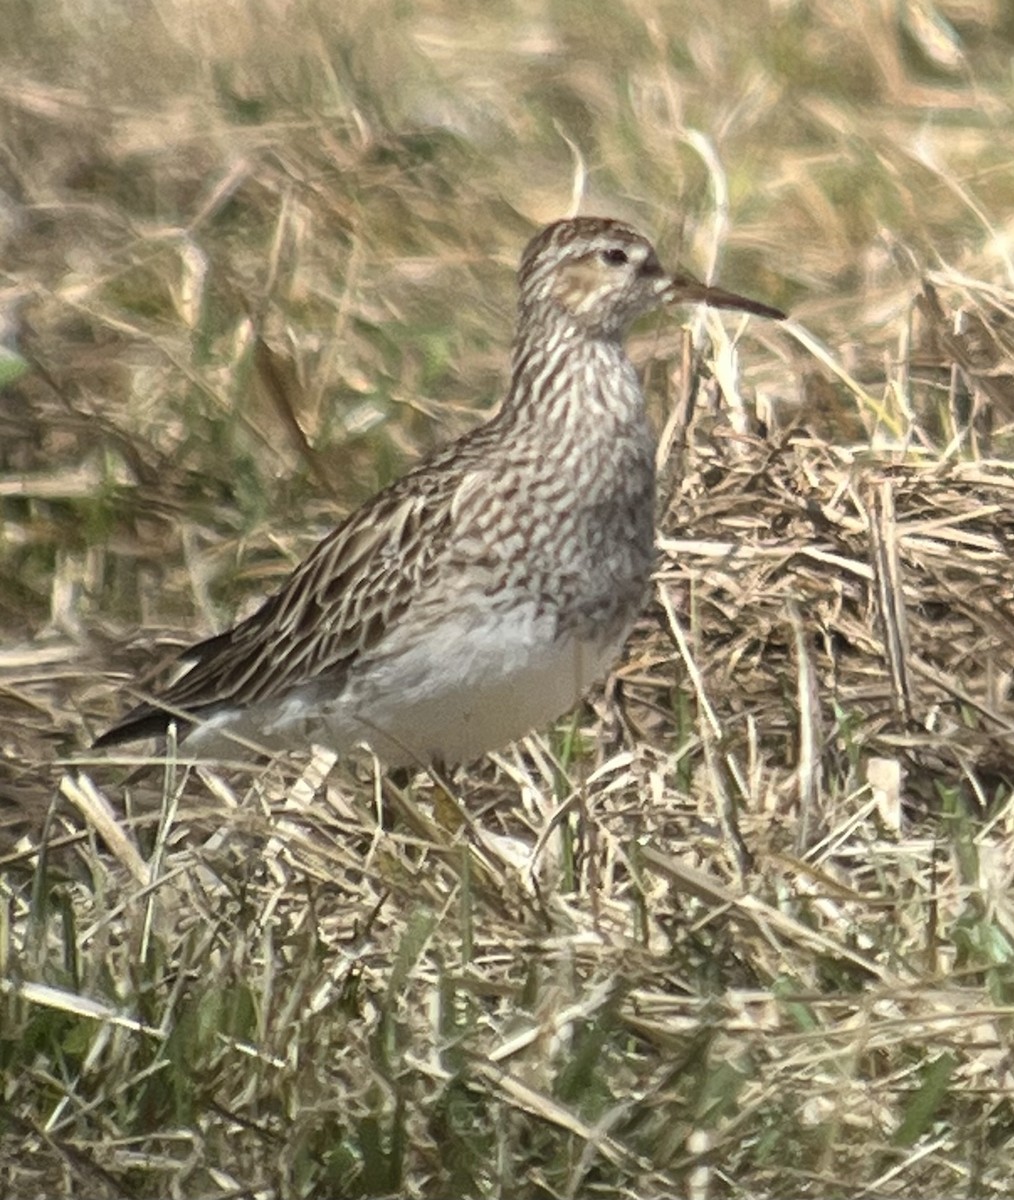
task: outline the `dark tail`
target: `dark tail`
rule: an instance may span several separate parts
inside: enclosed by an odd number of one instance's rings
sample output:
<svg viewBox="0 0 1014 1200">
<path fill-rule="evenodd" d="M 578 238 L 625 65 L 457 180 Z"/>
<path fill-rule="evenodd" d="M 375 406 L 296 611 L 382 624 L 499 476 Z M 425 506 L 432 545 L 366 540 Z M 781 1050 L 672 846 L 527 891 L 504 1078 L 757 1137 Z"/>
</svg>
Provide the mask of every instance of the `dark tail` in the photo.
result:
<svg viewBox="0 0 1014 1200">
<path fill-rule="evenodd" d="M 191 726 L 187 723 L 174 718 L 172 714 L 148 704 L 142 704 L 133 709 L 118 723 L 97 738 L 92 744 L 92 749 L 98 749 L 153 736 L 162 736 L 167 732 L 170 722 L 176 719 L 181 739 Z"/>
</svg>

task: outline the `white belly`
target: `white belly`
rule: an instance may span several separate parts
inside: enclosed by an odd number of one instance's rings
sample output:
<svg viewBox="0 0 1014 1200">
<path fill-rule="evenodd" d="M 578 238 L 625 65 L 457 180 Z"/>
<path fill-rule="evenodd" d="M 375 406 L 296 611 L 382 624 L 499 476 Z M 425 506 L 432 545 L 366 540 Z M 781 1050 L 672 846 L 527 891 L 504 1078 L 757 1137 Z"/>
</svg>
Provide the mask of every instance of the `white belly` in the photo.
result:
<svg viewBox="0 0 1014 1200">
<path fill-rule="evenodd" d="M 466 762 L 545 725 L 572 708 L 592 683 L 606 674 L 622 641 L 623 629 L 599 645 L 555 638 L 553 617 L 537 615 L 533 603 L 506 614 L 492 611 L 465 624 L 458 618 L 428 629 L 413 645 L 393 646 L 385 638 L 385 653 L 354 671 L 339 695 L 323 695 L 320 683 L 300 690 L 273 705 L 258 705 L 241 712 L 222 712 L 193 731 L 186 746 L 199 754 L 235 755 L 223 733 L 230 731 L 272 749 L 319 742 L 340 752 L 365 741 L 390 765 L 424 765 L 438 758 L 448 763 Z"/>
</svg>

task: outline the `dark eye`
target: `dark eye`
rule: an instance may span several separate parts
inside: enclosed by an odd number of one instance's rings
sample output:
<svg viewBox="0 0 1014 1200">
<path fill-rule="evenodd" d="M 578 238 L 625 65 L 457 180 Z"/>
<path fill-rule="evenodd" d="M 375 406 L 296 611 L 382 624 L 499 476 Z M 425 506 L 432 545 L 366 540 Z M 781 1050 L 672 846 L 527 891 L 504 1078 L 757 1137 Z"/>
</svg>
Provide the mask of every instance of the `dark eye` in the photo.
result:
<svg viewBox="0 0 1014 1200">
<path fill-rule="evenodd" d="M 601 260 L 607 264 L 614 266 L 618 266 L 627 264 L 629 260 L 626 252 L 619 248 L 609 248 L 600 252 Z"/>
</svg>

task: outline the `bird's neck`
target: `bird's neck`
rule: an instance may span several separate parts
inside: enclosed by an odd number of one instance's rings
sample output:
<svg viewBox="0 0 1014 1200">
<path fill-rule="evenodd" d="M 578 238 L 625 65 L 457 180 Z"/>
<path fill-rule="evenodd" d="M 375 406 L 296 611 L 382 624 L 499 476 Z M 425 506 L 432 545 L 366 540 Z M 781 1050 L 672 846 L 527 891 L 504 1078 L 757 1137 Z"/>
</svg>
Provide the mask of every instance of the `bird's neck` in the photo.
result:
<svg viewBox="0 0 1014 1200">
<path fill-rule="evenodd" d="M 529 420 L 543 424 L 554 410 L 563 410 L 569 422 L 602 427 L 603 434 L 619 425 L 643 422 L 644 404 L 637 378 L 619 337 L 590 333 L 570 320 L 548 321 L 544 319 L 529 327 L 523 322 L 513 346 L 511 387 L 504 405 L 504 415 L 521 425 Z"/>
</svg>

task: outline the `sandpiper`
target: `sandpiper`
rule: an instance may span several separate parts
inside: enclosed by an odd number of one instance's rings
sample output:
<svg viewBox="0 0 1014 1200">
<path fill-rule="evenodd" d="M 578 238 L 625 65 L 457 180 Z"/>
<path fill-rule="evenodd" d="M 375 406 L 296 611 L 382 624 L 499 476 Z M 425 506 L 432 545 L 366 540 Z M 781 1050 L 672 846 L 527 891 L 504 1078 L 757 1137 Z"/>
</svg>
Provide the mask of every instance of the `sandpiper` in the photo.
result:
<svg viewBox="0 0 1014 1200">
<path fill-rule="evenodd" d="M 561 716 L 610 668 L 644 601 L 653 561 L 654 443 L 638 378 L 624 350 L 623 337 L 634 318 L 663 304 L 700 302 L 780 319 L 780 310 L 702 283 L 684 271 L 666 272 L 650 242 L 628 225 L 609 219 L 578 217 L 548 225 L 526 247 L 519 271 L 520 300 L 509 390 L 497 415 L 419 465 L 347 517 L 249 618 L 183 652 L 184 675 L 142 704 L 96 741 L 98 747 L 164 732 L 174 720 L 188 750 L 201 757 L 234 757 L 237 738 L 271 749 L 318 742 L 341 752 L 364 741 L 391 765 L 467 762 Z"/>
</svg>

